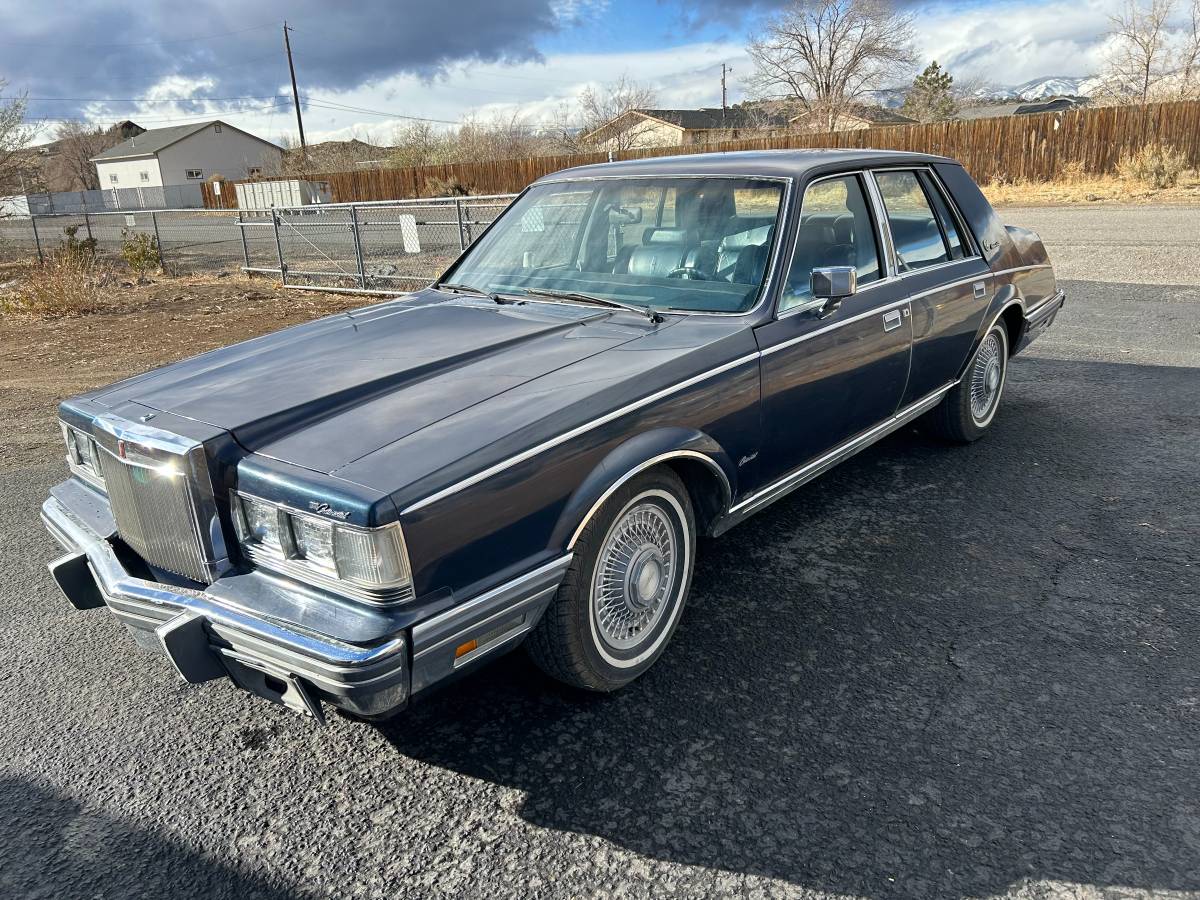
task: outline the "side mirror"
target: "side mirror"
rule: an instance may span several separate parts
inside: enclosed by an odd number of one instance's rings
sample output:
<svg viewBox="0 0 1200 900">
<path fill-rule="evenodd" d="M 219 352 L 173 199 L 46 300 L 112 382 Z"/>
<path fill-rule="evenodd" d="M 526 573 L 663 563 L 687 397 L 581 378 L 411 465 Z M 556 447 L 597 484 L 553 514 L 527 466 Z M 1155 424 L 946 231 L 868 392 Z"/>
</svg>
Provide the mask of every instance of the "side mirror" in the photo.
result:
<svg viewBox="0 0 1200 900">
<path fill-rule="evenodd" d="M 814 298 L 821 302 L 816 314 L 822 318 L 833 313 L 844 299 L 856 294 L 857 278 L 856 268 L 849 266 L 816 267 L 811 273 L 811 291 Z"/>
<path fill-rule="evenodd" d="M 634 224 L 638 224 L 642 221 L 643 215 L 643 211 L 642 207 L 625 208 L 625 207 L 614 206 L 609 209 L 609 219 L 611 224 L 629 225 Z"/>
</svg>

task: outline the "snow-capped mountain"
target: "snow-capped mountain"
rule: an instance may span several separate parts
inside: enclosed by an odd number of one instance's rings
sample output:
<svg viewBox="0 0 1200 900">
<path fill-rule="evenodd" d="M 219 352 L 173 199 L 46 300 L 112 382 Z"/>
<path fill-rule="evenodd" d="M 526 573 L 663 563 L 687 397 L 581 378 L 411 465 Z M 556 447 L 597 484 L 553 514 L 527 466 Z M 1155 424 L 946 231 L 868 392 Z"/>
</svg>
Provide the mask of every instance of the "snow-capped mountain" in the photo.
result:
<svg viewBox="0 0 1200 900">
<path fill-rule="evenodd" d="M 1099 87 L 1100 79 L 1095 76 L 1072 77 L 1060 76 L 1049 76 L 1031 80 L 1015 86 L 990 86 L 981 88 L 974 92 L 975 97 L 984 98 L 1005 99 L 1015 101 L 1034 101 L 1059 96 L 1091 96 Z"/>
</svg>

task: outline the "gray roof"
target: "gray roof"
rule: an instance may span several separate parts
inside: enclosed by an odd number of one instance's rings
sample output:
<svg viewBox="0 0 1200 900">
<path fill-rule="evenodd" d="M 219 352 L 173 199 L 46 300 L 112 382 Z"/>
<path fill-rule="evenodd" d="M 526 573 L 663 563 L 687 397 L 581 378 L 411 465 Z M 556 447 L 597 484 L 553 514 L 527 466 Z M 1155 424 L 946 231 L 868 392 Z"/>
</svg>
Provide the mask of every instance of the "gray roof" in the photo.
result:
<svg viewBox="0 0 1200 900">
<path fill-rule="evenodd" d="M 749 110 L 737 107 L 730 107 L 723 110 L 719 108 L 679 109 L 652 109 L 640 108 L 632 111 L 673 124 L 686 130 L 697 130 L 752 127 L 763 124 L 786 124 L 786 117 L 768 112 Z"/>
<path fill-rule="evenodd" d="M 92 157 L 91 161 L 101 161 L 148 156 L 156 154 L 163 149 L 211 126 L 218 124 L 225 128 L 240 132 L 272 146 L 270 142 L 230 125 L 222 120 L 210 120 L 208 121 L 148 130 Z"/>
<path fill-rule="evenodd" d="M 662 175 L 710 175 L 761 176 L 795 178 L 811 170 L 858 165 L 864 166 L 955 161 L 947 157 L 912 152 L 864 149 L 814 148 L 809 149 L 718 152 L 641 158 L 616 162 L 585 165 L 548 174 L 538 181 L 553 181 L 565 178 L 581 178 L 630 174 L 653 176 Z"/>
</svg>

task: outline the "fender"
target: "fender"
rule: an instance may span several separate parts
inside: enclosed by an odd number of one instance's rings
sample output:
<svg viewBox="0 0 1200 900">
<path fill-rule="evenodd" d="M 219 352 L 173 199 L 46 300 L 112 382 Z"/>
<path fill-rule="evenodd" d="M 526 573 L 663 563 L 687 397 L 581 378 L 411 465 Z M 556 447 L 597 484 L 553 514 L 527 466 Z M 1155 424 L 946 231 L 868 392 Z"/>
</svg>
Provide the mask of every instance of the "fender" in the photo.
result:
<svg viewBox="0 0 1200 900">
<path fill-rule="evenodd" d="M 959 366 L 957 375 L 960 379 L 964 374 L 984 336 L 990 331 L 993 326 L 1011 307 L 1015 306 L 1024 313 L 1024 301 L 1018 295 L 1014 286 L 1011 282 L 1002 286 L 996 293 L 993 298 L 988 311 L 983 318 L 981 326 L 977 333 L 966 358 Z"/>
<path fill-rule="evenodd" d="M 736 482 L 736 468 L 726 452 L 712 437 L 698 430 L 679 427 L 653 429 L 629 439 L 611 451 L 589 474 L 575 491 L 564 508 L 554 529 L 550 546 L 570 550 L 587 524 L 610 496 L 632 477 L 654 465 L 676 459 L 695 461 L 706 466 L 720 482 L 723 494 L 721 510 L 727 509 L 732 501 Z"/>
</svg>

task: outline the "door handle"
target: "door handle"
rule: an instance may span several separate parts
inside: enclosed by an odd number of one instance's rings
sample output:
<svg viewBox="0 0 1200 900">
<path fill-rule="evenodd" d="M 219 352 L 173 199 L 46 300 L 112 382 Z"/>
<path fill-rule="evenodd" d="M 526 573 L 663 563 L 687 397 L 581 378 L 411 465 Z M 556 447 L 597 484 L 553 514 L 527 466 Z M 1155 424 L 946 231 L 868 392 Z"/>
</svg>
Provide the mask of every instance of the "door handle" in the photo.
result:
<svg viewBox="0 0 1200 900">
<path fill-rule="evenodd" d="M 893 310 L 884 314 L 883 319 L 883 325 L 885 333 L 901 326 L 902 318 L 902 313 L 898 310 Z"/>
<path fill-rule="evenodd" d="M 986 284 L 983 282 L 977 282 L 973 284 L 974 299 L 983 299 L 986 294 Z"/>
</svg>

